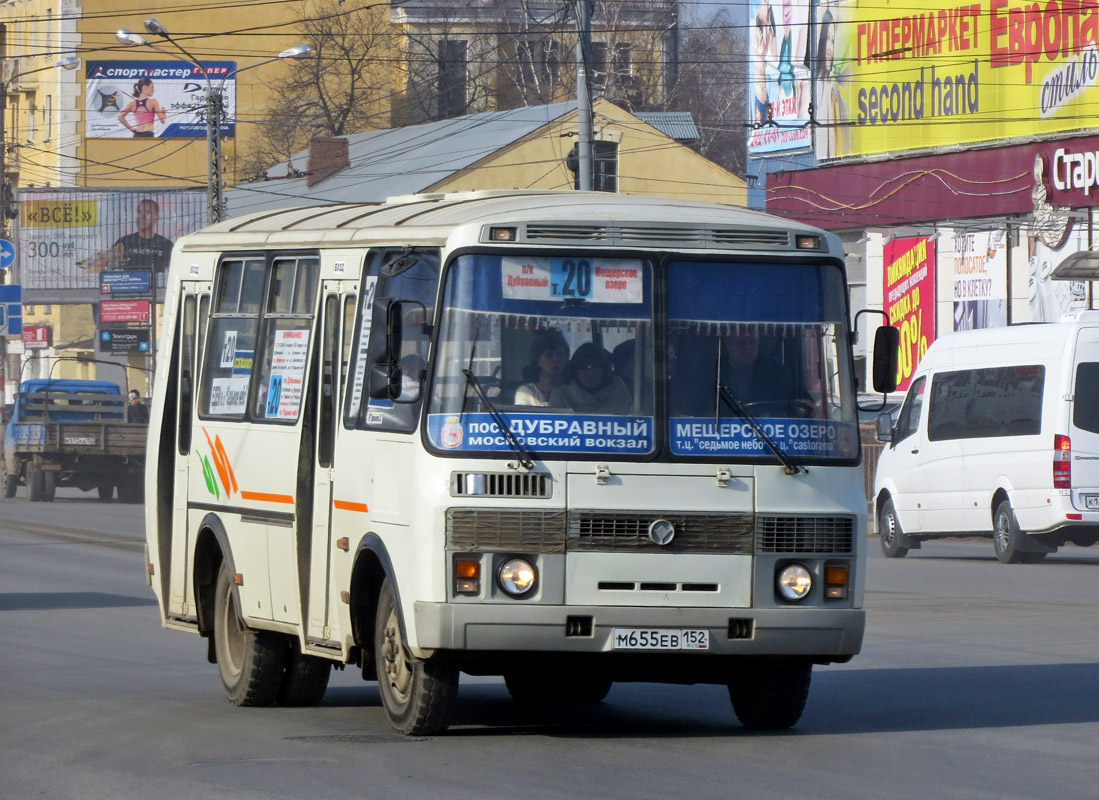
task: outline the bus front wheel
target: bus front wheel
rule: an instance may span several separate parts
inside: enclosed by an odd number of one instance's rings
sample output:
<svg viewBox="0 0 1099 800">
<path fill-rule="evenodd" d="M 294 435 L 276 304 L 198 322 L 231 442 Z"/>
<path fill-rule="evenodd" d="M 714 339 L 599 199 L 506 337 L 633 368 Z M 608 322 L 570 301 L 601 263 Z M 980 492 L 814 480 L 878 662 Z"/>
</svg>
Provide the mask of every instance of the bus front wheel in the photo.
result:
<svg viewBox="0 0 1099 800">
<path fill-rule="evenodd" d="M 802 658 L 764 658 L 748 661 L 738 670 L 734 679 L 728 686 L 731 701 L 735 714 L 744 727 L 756 730 L 779 730 L 792 727 L 800 718 L 807 700 L 811 681 L 812 662 Z"/>
<path fill-rule="evenodd" d="M 242 621 L 232 594 L 232 579 L 227 564 L 223 562 L 219 573 L 215 594 L 214 645 L 219 672 L 227 699 L 234 706 L 269 706 L 276 700 L 283 682 L 287 649 L 283 640 L 278 634 L 251 629 Z"/>
<path fill-rule="evenodd" d="M 428 735 L 443 732 L 449 724 L 450 707 L 457 693 L 458 671 L 433 661 L 412 660 L 403 640 L 394 591 L 388 577 L 382 585 L 377 607 L 374 637 L 374 653 L 380 695 L 383 707 L 392 726 L 401 733 L 409 735 Z"/>
</svg>

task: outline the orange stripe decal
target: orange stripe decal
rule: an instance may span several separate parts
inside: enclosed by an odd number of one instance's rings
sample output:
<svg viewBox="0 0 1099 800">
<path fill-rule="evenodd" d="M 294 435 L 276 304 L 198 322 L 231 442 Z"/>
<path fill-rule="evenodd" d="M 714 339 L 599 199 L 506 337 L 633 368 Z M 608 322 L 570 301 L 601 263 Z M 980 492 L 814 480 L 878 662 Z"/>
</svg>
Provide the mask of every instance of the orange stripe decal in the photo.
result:
<svg viewBox="0 0 1099 800">
<path fill-rule="evenodd" d="M 368 508 L 365 503 L 361 503 L 339 500 L 334 500 L 333 504 L 335 508 L 341 510 L 354 511 L 364 513 L 368 512 Z"/>
<path fill-rule="evenodd" d="M 287 504 L 294 504 L 294 497 L 286 495 L 247 491 L 241 491 L 241 495 L 242 499 Z"/>
</svg>

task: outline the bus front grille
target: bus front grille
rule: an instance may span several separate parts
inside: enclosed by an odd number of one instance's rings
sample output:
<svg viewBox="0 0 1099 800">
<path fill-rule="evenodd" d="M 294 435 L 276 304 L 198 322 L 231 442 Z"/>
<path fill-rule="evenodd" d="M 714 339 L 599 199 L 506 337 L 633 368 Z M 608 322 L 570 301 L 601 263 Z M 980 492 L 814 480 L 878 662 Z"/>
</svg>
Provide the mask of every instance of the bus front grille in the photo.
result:
<svg viewBox="0 0 1099 800">
<path fill-rule="evenodd" d="M 854 517 L 844 516 L 812 517 L 790 516 L 773 516 L 759 515 L 757 519 L 758 553 L 787 553 L 848 554 L 852 552 L 855 522 Z"/>
<path fill-rule="evenodd" d="M 754 529 L 753 515 L 749 513 L 676 513 L 646 512 L 641 514 L 597 511 L 572 511 L 568 519 L 568 550 L 574 552 L 607 552 L 624 551 L 662 553 L 696 553 L 751 554 L 753 549 Z M 649 538 L 650 525 L 657 520 L 665 520 L 672 523 L 675 532 L 671 541 L 664 545 L 658 544 Z"/>
<path fill-rule="evenodd" d="M 450 494 L 455 497 L 478 496 L 520 498 L 552 498 L 552 484 L 550 476 L 545 473 L 479 473 L 455 472 L 451 474 Z"/>
<path fill-rule="evenodd" d="M 496 552 L 503 551 L 552 554 L 565 552 L 565 511 L 526 511 L 498 509 L 452 508 L 446 511 L 446 545 L 448 551 L 479 552 Z"/>
</svg>

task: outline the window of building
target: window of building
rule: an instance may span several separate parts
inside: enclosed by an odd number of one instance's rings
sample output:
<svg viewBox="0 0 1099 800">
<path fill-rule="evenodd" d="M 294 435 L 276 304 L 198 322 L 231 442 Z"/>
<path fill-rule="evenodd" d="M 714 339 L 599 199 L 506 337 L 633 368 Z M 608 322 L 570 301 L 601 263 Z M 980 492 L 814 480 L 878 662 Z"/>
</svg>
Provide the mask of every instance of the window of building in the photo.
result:
<svg viewBox="0 0 1099 800">
<path fill-rule="evenodd" d="M 52 95 L 46 95 L 43 113 L 43 142 L 49 142 L 52 140 Z"/>
<path fill-rule="evenodd" d="M 468 43 L 463 40 L 442 40 L 439 45 L 438 112 L 440 118 L 448 118 L 465 114 L 467 109 L 468 73 L 467 55 Z"/>
<path fill-rule="evenodd" d="M 591 63 L 589 66 L 589 79 L 592 86 L 600 89 L 606 85 L 607 77 L 607 56 L 608 48 L 606 42 L 591 42 Z"/>
<path fill-rule="evenodd" d="M 35 94 L 28 94 L 27 103 L 27 132 L 26 141 L 28 145 L 36 145 L 37 129 L 37 111 Z"/>
<path fill-rule="evenodd" d="M 611 141 L 595 141 L 593 145 L 593 153 L 594 159 L 592 181 L 594 191 L 618 192 L 617 177 L 618 143 Z M 575 144 L 568 156 L 566 162 L 567 167 L 574 173 L 574 189 L 579 189 L 579 155 L 578 144 Z"/>
<path fill-rule="evenodd" d="M 619 42 L 614 45 L 613 68 L 617 79 L 621 80 L 629 78 L 632 74 L 632 47 L 631 43 L 625 42 Z"/>
<path fill-rule="evenodd" d="M 543 82 L 548 86 L 555 86 L 561 83 L 561 73 L 560 42 L 552 39 L 545 39 L 542 43 L 542 52 L 541 69 Z"/>
</svg>

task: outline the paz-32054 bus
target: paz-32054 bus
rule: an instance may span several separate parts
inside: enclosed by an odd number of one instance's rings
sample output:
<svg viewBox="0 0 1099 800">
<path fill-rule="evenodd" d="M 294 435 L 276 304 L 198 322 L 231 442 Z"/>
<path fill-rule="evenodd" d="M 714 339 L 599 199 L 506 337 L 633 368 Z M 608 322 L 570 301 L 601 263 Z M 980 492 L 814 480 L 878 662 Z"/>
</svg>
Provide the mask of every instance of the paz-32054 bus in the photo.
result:
<svg viewBox="0 0 1099 800">
<path fill-rule="evenodd" d="M 839 239 L 821 231 L 732 207 L 602 194 L 495 192 L 398 198 L 385 203 L 284 210 L 230 220 L 179 240 L 173 253 L 150 433 L 147 484 L 148 570 L 165 626 L 203 635 L 231 703 L 305 705 L 321 700 L 333 665 L 354 664 L 375 681 L 392 726 L 412 735 L 446 728 L 460 673 L 501 676 L 519 701 L 598 702 L 616 681 L 727 684 L 736 716 L 749 728 L 787 728 L 801 717 L 814 665 L 845 661 L 861 650 L 866 523 L 844 263 Z M 889 347 L 880 347 L 878 373 L 888 375 Z"/>
</svg>

